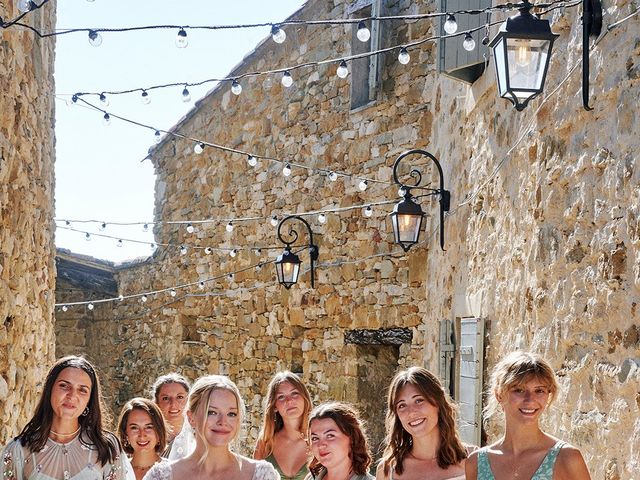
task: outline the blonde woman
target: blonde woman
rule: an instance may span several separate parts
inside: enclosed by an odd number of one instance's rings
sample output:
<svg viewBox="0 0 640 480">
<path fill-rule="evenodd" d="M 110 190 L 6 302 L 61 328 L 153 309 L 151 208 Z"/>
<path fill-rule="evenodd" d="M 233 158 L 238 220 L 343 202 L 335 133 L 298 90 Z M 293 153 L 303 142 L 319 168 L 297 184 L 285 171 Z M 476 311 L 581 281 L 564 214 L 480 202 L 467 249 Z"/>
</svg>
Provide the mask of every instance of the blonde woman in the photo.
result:
<svg viewBox="0 0 640 480">
<path fill-rule="evenodd" d="M 388 396 L 388 408 L 386 418 L 386 448 L 377 469 L 376 480 L 424 480 L 428 479 L 447 480 L 465 480 L 464 462 L 467 456 L 467 450 L 460 440 L 456 427 L 455 414 L 456 410 L 437 377 L 427 370 L 419 367 L 412 367 L 396 374 L 390 385 Z"/>
<path fill-rule="evenodd" d="M 491 376 L 491 398 L 486 412 L 488 417 L 495 413 L 499 405 L 504 412 L 505 426 L 504 435 L 496 442 L 475 452 L 471 455 L 466 464 L 466 479 L 471 480 L 589 480 L 590 476 L 582 455 L 578 449 L 544 432 L 539 426 L 540 418 L 556 396 L 558 387 L 554 372 L 549 363 L 537 354 L 519 351 L 511 353 L 496 365 Z"/>
<path fill-rule="evenodd" d="M 244 405 L 237 386 L 226 376 L 212 375 L 199 378 L 191 389 L 188 400 L 187 413 L 187 420 L 195 433 L 195 450 L 187 456 L 174 462 L 158 463 L 152 467 L 144 478 L 148 480 L 229 480 L 279 480 L 279 475 L 269 462 L 250 459 L 232 451 L 231 445 L 239 435 L 244 414 Z"/>
<path fill-rule="evenodd" d="M 308 473 L 307 464 L 309 457 L 309 450 L 306 441 L 307 424 L 312 405 L 309 393 L 306 387 L 297 375 L 289 371 L 284 371 L 276 374 L 272 379 L 269 385 L 265 401 L 263 422 L 254 453 L 254 458 L 266 460 L 274 466 L 283 480 L 302 480 Z"/>
</svg>

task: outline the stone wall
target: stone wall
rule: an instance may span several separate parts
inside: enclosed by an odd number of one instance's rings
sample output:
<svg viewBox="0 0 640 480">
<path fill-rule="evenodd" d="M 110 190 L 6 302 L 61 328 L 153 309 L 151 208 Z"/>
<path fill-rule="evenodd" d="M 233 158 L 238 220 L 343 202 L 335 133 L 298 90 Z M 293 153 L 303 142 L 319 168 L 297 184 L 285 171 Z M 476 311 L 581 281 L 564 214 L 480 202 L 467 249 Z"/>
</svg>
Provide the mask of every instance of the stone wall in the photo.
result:
<svg viewBox="0 0 640 480">
<path fill-rule="evenodd" d="M 321 251 L 316 288 L 309 289 L 308 273 L 289 291 L 276 284 L 271 264 L 257 272 L 252 265 L 274 258 L 280 248 L 269 216 L 372 203 L 397 198 L 397 187 L 375 183 L 362 193 L 354 180 L 341 178 L 334 183 L 324 175 L 294 168 L 291 177 L 281 175 L 282 165 L 261 159 L 255 168 L 248 167 L 245 156 L 208 149 L 196 156 L 190 141 L 167 139 L 151 153 L 157 175 L 155 220 L 220 218 L 219 223 L 199 224 L 192 235 L 183 226 L 160 224 L 154 228 L 157 242 L 190 247 L 184 256 L 176 248 L 162 249 L 149 262 L 117 271 L 119 290 L 124 295 L 188 284 L 219 276 L 202 290 L 192 286 L 178 289 L 176 298 L 164 293 L 150 296 L 148 302 L 127 301 L 113 305 L 118 319 L 101 338 L 100 350 L 109 349 L 111 361 L 103 366 L 113 390 L 141 395 L 156 375 L 176 368 L 191 377 L 207 373 L 227 373 L 240 385 L 250 411 L 249 450 L 256 435 L 262 398 L 270 375 L 283 367 L 301 371 L 317 401 L 333 398 L 360 402 L 369 394 L 361 379 L 387 377 L 397 368 L 419 363 L 437 372 L 439 320 L 479 315 L 487 324 L 485 363 L 488 369 L 509 350 L 525 347 L 545 354 L 559 374 L 562 390 L 549 419 L 550 431 L 581 447 L 595 478 L 630 479 L 640 464 L 640 345 L 638 340 L 640 287 L 640 173 L 636 167 L 640 50 L 637 16 L 602 38 L 592 55 L 592 113 L 581 109 L 578 40 L 581 35 L 578 9 L 552 12 L 553 30 L 561 35 L 555 45 L 545 95 L 520 113 L 497 96 L 491 68 L 471 88 L 436 73 L 437 47 L 430 42 L 410 51 L 412 61 L 406 66 L 397 63 L 395 51 L 381 57 L 380 85 L 376 102 L 351 112 L 349 82 L 335 77 L 336 64 L 292 72 L 296 83 L 289 89 L 282 88 L 278 77 L 242 79 L 243 93 L 235 97 L 224 84 L 212 92 L 174 129 L 177 133 L 293 162 L 390 181 L 392 160 L 407 147 L 424 147 L 441 160 L 453 207 L 446 221 L 446 253 L 438 249 L 436 201 L 421 201 L 428 213 L 426 243 L 403 255 L 393 244 L 388 216 L 391 205 L 375 207 L 373 217 L 364 217 L 360 209 L 329 215 L 324 225 L 309 217 Z M 282 46 L 266 40 L 231 75 L 348 55 L 352 27 L 287 27 L 287 40 Z M 377 330 L 402 327 L 410 330 L 412 341 L 381 350 L 345 341 L 350 330 Z M 394 22 L 383 31 L 383 46 L 402 44 L 435 34 L 431 21 Z M 347 3 L 310 1 L 294 18 L 344 18 Z M 234 258 L 224 252 L 207 255 L 196 247 L 257 247 L 278 246 L 259 257 L 244 249 Z M 431 3 L 386 1 L 388 13 L 417 13 L 435 8 Z M 629 14 L 638 6 L 624 0 L 606 5 L 605 25 Z M 266 217 L 259 221 L 237 222 L 231 234 L 224 232 L 228 217 Z M 382 423 L 382 414 L 371 407 L 365 412 L 370 422 Z M 495 420 L 486 427 L 489 440 L 500 434 Z M 385 362 L 377 374 L 369 369 L 379 361 Z"/>
<path fill-rule="evenodd" d="M 53 68 L 55 39 L 39 40 L 29 31 L 16 27 L 0 31 L 0 443 L 4 443 L 19 432 L 32 413 L 39 396 L 41 383 L 54 357 L 54 338 L 53 317 L 55 272 L 53 239 L 54 183 L 54 89 Z M 34 26 L 48 30 L 55 26 L 55 1 L 23 20 Z M 7 21 L 19 15 L 13 1 L 0 2 L 0 17 Z"/>
</svg>

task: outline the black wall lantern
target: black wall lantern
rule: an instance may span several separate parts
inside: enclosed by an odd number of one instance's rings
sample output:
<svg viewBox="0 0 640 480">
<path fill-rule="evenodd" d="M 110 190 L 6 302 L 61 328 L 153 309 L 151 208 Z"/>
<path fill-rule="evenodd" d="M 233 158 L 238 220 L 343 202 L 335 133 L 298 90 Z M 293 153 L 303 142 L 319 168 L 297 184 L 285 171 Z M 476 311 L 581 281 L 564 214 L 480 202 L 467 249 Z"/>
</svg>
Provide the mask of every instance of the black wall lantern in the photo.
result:
<svg viewBox="0 0 640 480">
<path fill-rule="evenodd" d="M 291 245 L 298 240 L 298 232 L 291 227 L 287 235 L 291 238 L 290 242 L 284 239 L 281 231 L 284 224 L 289 221 L 294 220 L 298 220 L 306 226 L 309 236 L 309 246 L 308 244 L 311 265 L 310 269 L 311 283 L 312 289 L 315 285 L 314 280 L 314 263 L 318 258 L 319 250 L 318 246 L 313 243 L 313 233 L 308 223 L 301 216 L 288 216 L 281 220 L 278 226 L 278 237 L 286 246 L 282 254 L 277 257 L 275 264 L 278 280 L 284 287 L 288 289 L 297 282 L 300 270 L 301 261 L 299 257 L 291 251 Z"/>
<path fill-rule="evenodd" d="M 405 252 L 418 242 L 424 213 L 419 205 L 415 203 L 411 194 L 411 189 L 421 189 L 430 191 L 432 195 L 439 195 L 440 209 L 440 246 L 444 251 L 444 213 L 450 209 L 450 192 L 444 189 L 444 180 L 442 168 L 437 159 L 430 153 L 420 149 L 412 149 L 401 154 L 396 160 L 393 167 L 394 181 L 403 189 L 403 200 L 396 204 L 393 211 L 390 215 L 393 229 L 395 242 L 399 244 Z M 397 173 L 399 164 L 406 156 L 417 154 L 430 158 L 435 164 L 439 174 L 440 188 L 436 189 L 421 187 L 422 175 L 418 169 L 413 168 L 409 175 L 415 180 L 413 185 L 404 184 L 399 179 Z"/>
<path fill-rule="evenodd" d="M 503 23 L 497 35 L 489 44 L 493 50 L 499 95 L 512 102 L 518 111 L 522 111 L 532 99 L 539 95 L 543 90 L 549 64 L 552 47 L 555 40 L 559 35 L 552 33 L 548 20 L 543 20 L 531 14 L 530 10 L 533 6 L 529 1 L 525 0 L 518 14 L 511 17 Z"/>
</svg>

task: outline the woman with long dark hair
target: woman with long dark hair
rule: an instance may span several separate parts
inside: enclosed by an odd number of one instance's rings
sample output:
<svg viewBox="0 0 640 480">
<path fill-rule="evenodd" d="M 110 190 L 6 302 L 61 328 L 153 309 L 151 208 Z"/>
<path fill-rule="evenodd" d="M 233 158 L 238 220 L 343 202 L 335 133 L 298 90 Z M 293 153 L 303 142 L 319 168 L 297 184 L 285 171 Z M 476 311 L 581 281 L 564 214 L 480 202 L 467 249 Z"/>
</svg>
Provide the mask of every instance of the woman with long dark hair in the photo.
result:
<svg viewBox="0 0 640 480">
<path fill-rule="evenodd" d="M 388 408 L 386 418 L 386 448 L 377 470 L 377 480 L 407 480 L 436 478 L 440 479 L 465 480 L 464 462 L 468 454 L 457 433 L 455 417 L 455 408 L 438 379 L 429 371 L 420 367 L 412 367 L 397 373 L 390 385 L 388 396 Z"/>
<path fill-rule="evenodd" d="M 263 421 L 254 452 L 254 458 L 267 460 L 274 466 L 280 475 L 282 480 L 302 480 L 308 472 L 307 465 L 309 454 L 308 446 L 306 442 L 307 434 L 308 420 L 312 405 L 309 393 L 306 387 L 297 375 L 289 371 L 284 371 L 276 374 L 270 382 L 265 400 Z"/>
<path fill-rule="evenodd" d="M 81 357 L 69 356 L 58 360 L 47 375 L 43 392 L 32 418 L 17 437 L 6 446 L 2 455 L 3 479 L 8 480 L 121 480 L 127 478 L 129 470 L 128 462 L 122 452 L 117 438 L 103 428 L 102 403 L 99 381 L 94 368 L 87 360 Z"/>
</svg>

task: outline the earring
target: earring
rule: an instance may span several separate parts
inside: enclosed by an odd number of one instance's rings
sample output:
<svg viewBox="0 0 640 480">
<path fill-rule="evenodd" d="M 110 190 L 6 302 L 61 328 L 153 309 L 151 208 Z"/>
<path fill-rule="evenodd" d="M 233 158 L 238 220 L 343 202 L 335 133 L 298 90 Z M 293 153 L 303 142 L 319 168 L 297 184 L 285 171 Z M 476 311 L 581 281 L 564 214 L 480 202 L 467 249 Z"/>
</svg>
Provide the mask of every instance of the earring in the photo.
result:
<svg viewBox="0 0 640 480">
<path fill-rule="evenodd" d="M 123 441 L 124 446 L 130 446 L 129 442 L 127 437 L 125 437 Z"/>
<path fill-rule="evenodd" d="M 89 412 L 89 408 L 87 406 L 82 413 L 81 416 L 85 417 L 87 416 Z"/>
</svg>

